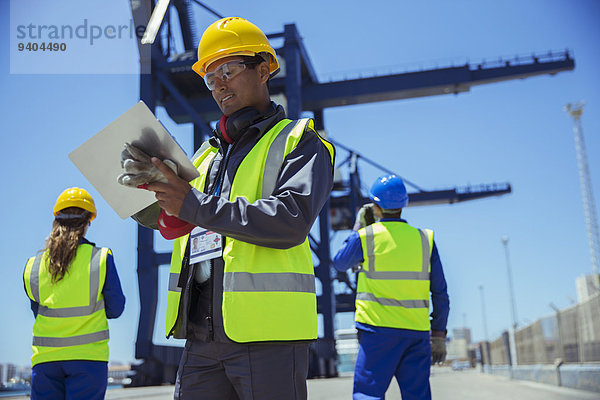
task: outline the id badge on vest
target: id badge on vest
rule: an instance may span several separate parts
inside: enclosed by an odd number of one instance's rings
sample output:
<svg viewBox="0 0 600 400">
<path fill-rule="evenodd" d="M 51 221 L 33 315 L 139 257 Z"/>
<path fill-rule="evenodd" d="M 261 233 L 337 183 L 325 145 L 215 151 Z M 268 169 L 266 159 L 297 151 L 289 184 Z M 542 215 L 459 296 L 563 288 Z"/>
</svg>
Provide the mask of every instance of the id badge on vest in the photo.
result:
<svg viewBox="0 0 600 400">
<path fill-rule="evenodd" d="M 219 257 L 222 255 L 222 238 L 220 234 L 200 227 L 195 227 L 190 234 L 190 264 L 193 264 Z"/>
</svg>

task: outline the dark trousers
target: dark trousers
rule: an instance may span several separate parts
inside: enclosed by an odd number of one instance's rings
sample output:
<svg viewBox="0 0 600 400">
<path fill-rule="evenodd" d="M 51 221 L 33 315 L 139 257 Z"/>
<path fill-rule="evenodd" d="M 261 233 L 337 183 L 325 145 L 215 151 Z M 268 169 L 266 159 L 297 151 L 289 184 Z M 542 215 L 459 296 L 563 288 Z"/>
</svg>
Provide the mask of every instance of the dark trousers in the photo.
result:
<svg viewBox="0 0 600 400">
<path fill-rule="evenodd" d="M 31 391 L 31 399 L 56 400 L 61 400 L 65 399 L 74 400 L 100 400 L 104 399 L 107 383 L 107 362 L 73 360 L 75 361 L 62 361 L 41 363 L 36 365 L 32 368 Z"/>
<path fill-rule="evenodd" d="M 353 396 L 353 400 L 381 400 L 385 398 L 385 394 L 394 376 L 397 380 L 403 400 L 431 400 L 431 394 L 429 382 L 431 358 L 431 350 L 429 338 L 408 337 L 391 333 L 386 334 L 382 332 L 378 333 L 359 330 L 359 348 L 355 368 Z"/>
<path fill-rule="evenodd" d="M 175 388 L 175 399 L 184 400 L 198 399 L 213 400 L 307 400 L 306 378 L 308 373 L 309 343 L 284 344 L 280 343 L 248 344 L 203 342 L 188 339 L 179 366 Z"/>
</svg>

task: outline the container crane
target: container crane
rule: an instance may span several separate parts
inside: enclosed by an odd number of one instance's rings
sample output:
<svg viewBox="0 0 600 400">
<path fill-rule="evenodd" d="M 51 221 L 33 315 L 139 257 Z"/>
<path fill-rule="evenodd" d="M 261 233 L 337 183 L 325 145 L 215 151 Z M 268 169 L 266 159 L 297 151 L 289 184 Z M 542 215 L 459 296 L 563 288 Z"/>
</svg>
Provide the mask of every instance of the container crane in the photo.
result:
<svg viewBox="0 0 600 400">
<path fill-rule="evenodd" d="M 568 51 L 502 59 L 492 63 L 486 62 L 403 73 L 380 75 L 367 78 L 320 82 L 295 24 L 286 24 L 282 31 L 267 35 L 270 40 L 283 38 L 283 46 L 276 49 L 283 72 L 270 81 L 270 94 L 285 103 L 288 117 L 294 119 L 299 118 L 302 112 L 312 112 L 317 130 L 324 131 L 323 110 L 327 108 L 436 95 L 466 93 L 472 86 L 557 73 L 574 69 L 574 61 Z M 217 17 L 221 16 L 197 0 L 138 0 L 130 0 L 133 18 L 135 26 L 145 26 L 156 4 L 164 8 L 166 18 L 157 20 L 156 32 L 166 32 L 166 37 L 144 44 L 138 40 L 140 59 L 140 97 L 153 112 L 160 105 L 176 123 L 193 123 L 194 149 L 198 148 L 211 132 L 209 122 L 219 119 L 220 112 L 203 82 L 190 68 L 196 59 L 197 36 L 192 15 L 192 1 Z M 158 298 L 158 266 L 169 264 L 170 253 L 159 253 L 154 248 L 154 233 L 150 230 L 138 225 L 138 280 L 140 296 L 140 315 L 134 355 L 143 362 L 135 367 L 136 373 L 132 385 L 148 385 L 174 381 L 177 367 L 182 351 L 181 347 L 156 345 L 152 341 Z M 336 294 L 332 287 L 329 235 L 331 228 L 331 209 L 347 209 L 352 216 L 365 199 L 360 196 L 358 172 L 350 176 L 346 193 L 337 198 L 332 196 L 319 215 L 319 239 L 309 237 L 311 248 L 318 260 L 314 273 L 321 284 L 322 292 L 318 299 L 318 312 L 322 314 L 324 335 L 314 345 L 310 376 L 337 376 L 334 331 L 334 312 L 353 310 L 352 294 Z M 510 192 L 510 184 L 502 184 L 432 191 L 418 190 L 410 195 L 412 205 L 421 205 L 450 203 L 497 195 Z M 172 39 L 174 27 L 170 23 L 170 12 L 177 13 L 184 50 L 175 53 Z"/>
</svg>

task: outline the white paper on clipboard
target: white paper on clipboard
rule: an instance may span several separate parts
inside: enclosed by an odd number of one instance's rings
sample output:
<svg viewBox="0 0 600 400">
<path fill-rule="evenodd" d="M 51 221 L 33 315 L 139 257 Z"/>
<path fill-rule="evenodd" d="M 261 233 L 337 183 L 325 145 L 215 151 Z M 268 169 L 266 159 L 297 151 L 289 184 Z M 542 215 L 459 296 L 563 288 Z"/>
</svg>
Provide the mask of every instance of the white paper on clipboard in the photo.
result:
<svg viewBox="0 0 600 400">
<path fill-rule="evenodd" d="M 117 182 L 117 178 L 122 172 L 120 156 L 126 142 L 138 147 L 150 155 L 163 159 L 170 159 L 178 165 L 178 175 L 189 182 L 198 176 L 198 172 L 183 150 L 145 104 L 141 101 L 69 154 L 71 160 L 94 187 L 121 218 L 125 219 L 155 202 L 154 192 L 141 189 L 126 187 Z"/>
</svg>

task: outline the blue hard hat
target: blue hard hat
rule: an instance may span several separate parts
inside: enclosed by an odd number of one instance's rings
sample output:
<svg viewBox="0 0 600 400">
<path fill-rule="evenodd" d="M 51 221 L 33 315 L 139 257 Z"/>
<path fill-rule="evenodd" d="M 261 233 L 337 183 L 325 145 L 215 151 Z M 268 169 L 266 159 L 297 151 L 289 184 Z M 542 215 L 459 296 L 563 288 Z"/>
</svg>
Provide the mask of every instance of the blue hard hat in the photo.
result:
<svg viewBox="0 0 600 400">
<path fill-rule="evenodd" d="M 390 174 L 378 177 L 370 189 L 369 194 L 370 199 L 376 204 L 383 209 L 398 209 L 406 207 L 408 203 L 408 194 L 402 179 L 396 175 Z"/>
</svg>

